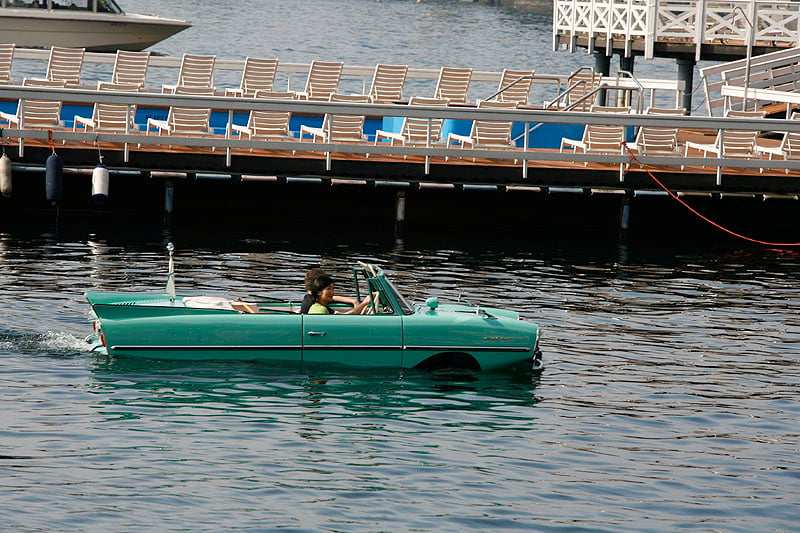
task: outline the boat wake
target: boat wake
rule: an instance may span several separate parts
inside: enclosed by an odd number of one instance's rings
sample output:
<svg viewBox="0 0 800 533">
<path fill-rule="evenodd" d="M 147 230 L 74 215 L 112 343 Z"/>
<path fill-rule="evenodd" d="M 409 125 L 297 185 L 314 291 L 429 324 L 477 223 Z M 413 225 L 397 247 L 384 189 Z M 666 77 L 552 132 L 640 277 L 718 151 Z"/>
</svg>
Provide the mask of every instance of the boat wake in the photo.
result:
<svg viewBox="0 0 800 533">
<path fill-rule="evenodd" d="M 0 334 L 0 351 L 12 353 L 51 355 L 65 356 L 72 355 L 81 355 L 90 352 L 91 346 L 82 339 L 70 333 L 55 331 L 48 331 L 40 333 L 23 333 L 3 330 Z"/>
</svg>

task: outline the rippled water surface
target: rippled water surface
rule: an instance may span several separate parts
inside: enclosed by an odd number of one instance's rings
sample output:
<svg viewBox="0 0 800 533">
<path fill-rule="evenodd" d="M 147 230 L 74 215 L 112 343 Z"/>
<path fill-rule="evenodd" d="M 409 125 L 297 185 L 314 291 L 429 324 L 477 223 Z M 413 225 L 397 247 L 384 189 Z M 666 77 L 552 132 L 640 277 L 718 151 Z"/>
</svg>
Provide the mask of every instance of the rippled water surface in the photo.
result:
<svg viewBox="0 0 800 533">
<path fill-rule="evenodd" d="M 573 235 L 534 244 L 524 239 L 503 242 L 436 234 L 395 240 L 391 236 L 342 232 L 321 240 L 312 234 L 223 227 L 194 233 L 192 227 L 120 227 L 52 229 L 36 222 L 0 235 L 2 322 L 0 329 L 0 380 L 3 384 L 0 418 L 0 527 L 17 530 L 217 530 L 290 528 L 347 531 L 412 530 L 791 531 L 800 510 L 798 403 L 800 352 L 798 254 L 679 242 L 619 245 L 613 235 L 580 239 Z M 161 290 L 166 275 L 165 241 L 176 240 L 179 291 L 196 294 L 300 296 L 304 269 L 316 263 L 342 277 L 354 260 L 371 260 L 394 272 L 395 281 L 417 303 L 430 294 L 452 301 L 461 294 L 485 304 L 500 303 L 543 325 L 546 368 L 540 375 L 521 371 L 459 375 L 245 362 L 168 362 L 107 359 L 85 351 L 89 309 L 81 294 L 87 290 Z"/>
<path fill-rule="evenodd" d="M 341 61 L 349 65 L 371 66 L 380 63 L 404 64 L 414 68 L 438 69 L 442 66 L 471 67 L 476 71 L 501 71 L 505 68 L 534 70 L 540 74 L 568 74 L 583 66 L 593 66 L 593 58 L 584 51 L 573 53 L 552 51 L 552 7 L 545 2 L 539 12 L 526 12 L 453 0 L 383 0 L 379 2 L 372 0 L 255 0 L 247 3 L 213 0 L 196 0 L 189 2 L 154 0 L 119 0 L 119 4 L 129 13 L 146 13 L 192 21 L 193 27 L 151 47 L 153 53 L 179 57 L 184 53 L 215 55 L 220 60 L 253 57 L 276 58 L 285 63 L 309 63 L 313 60 Z M 635 73 L 642 78 L 675 78 L 677 69 L 673 60 L 657 58 L 649 61 L 637 60 Z M 408 79 L 403 90 L 406 96 L 433 96 L 435 80 Z M 165 83 L 176 83 L 176 70 L 152 67 L 148 71 L 147 85 L 158 87 Z M 543 103 L 557 97 L 558 90 L 555 84 L 536 84 L 531 92 L 531 103 Z M 14 61 L 15 78 L 43 75 L 41 62 Z M 241 72 L 218 69 L 213 80 L 218 88 L 239 86 Z M 111 65 L 102 66 L 87 64 L 82 72 L 85 80 L 110 79 Z M 475 81 L 471 86 L 470 99 L 486 98 L 495 92 L 497 85 Z M 302 90 L 306 76 L 297 74 L 289 78 L 279 73 L 275 87 L 281 88 L 288 84 L 292 90 Z M 364 88 L 362 79 L 343 77 L 340 92 L 362 92 Z M 665 105 L 674 105 L 674 97 L 666 93 L 657 95 Z M 616 57 L 611 66 L 616 73 Z"/>
<path fill-rule="evenodd" d="M 137 220 L 77 222 L 66 214 L 58 227 L 48 220 L 0 220 L 0 529 L 12 531 L 213 531 L 285 529 L 339 531 L 794 531 L 800 511 L 800 288 L 800 255 L 707 238 L 638 236 L 621 246 L 615 233 L 584 232 L 491 237 L 489 219 L 480 233 L 437 230 L 396 239 L 389 233 L 338 228 L 335 224 L 304 231 L 286 229 L 291 224 L 202 224 L 186 220 L 164 225 Z M 103 358 L 88 352 L 82 338 L 90 332 L 89 309 L 81 294 L 90 290 L 161 290 L 166 278 L 165 242 L 175 241 L 179 291 L 192 294 L 301 296 L 303 272 L 317 263 L 341 278 L 356 259 L 372 261 L 392 272 L 397 285 L 418 304 L 431 294 L 451 302 L 461 294 L 480 303 L 513 309 L 543 326 L 546 369 L 540 375 L 524 371 L 459 375 L 245 362 L 171 363 Z M 402 62 L 421 67 L 470 65 L 481 71 L 530 66 L 541 72 L 568 73 L 588 60 L 584 54 L 551 53 L 550 16 L 460 2 L 339 0 L 227 2 L 121 1 L 126 10 L 190 18 L 195 27 L 155 47 L 160 53 L 216 53 L 220 58 L 277 57 L 290 63 L 329 58 L 350 63 Z M 664 67 L 672 78 L 672 62 L 639 62 L 636 71 L 654 76 Z M 217 85 L 239 83 L 233 73 Z"/>
</svg>

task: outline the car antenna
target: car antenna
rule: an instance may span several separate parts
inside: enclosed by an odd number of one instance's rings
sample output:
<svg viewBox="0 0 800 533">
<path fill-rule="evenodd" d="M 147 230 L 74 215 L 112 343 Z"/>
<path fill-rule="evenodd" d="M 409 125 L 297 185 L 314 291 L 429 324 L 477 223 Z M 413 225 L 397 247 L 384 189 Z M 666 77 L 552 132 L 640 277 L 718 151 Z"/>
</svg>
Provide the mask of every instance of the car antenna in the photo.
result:
<svg viewBox="0 0 800 533">
<path fill-rule="evenodd" d="M 171 242 L 169 242 L 166 247 L 166 248 L 169 253 L 168 274 L 166 286 L 166 293 L 170 298 L 170 302 L 174 302 L 176 297 L 176 293 L 174 279 L 174 259 L 173 261 L 174 244 Z"/>
</svg>

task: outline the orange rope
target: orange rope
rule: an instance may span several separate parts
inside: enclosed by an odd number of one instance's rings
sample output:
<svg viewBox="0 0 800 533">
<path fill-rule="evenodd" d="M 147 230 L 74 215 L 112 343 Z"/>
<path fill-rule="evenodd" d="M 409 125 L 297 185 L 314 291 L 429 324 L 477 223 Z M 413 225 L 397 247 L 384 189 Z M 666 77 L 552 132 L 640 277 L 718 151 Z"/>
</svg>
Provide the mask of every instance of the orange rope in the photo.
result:
<svg viewBox="0 0 800 533">
<path fill-rule="evenodd" d="M 50 130 L 46 130 L 48 131 L 48 142 L 54 156 L 56 153 L 55 148 L 52 136 L 54 131 Z"/>
<path fill-rule="evenodd" d="M 703 215 L 689 205 L 675 194 L 660 181 L 656 177 L 650 170 L 645 170 L 652 180 L 657 184 L 673 198 L 691 212 L 706 222 L 719 229 L 731 235 L 747 241 L 764 245 L 783 247 L 800 246 L 800 242 L 794 243 L 778 243 L 759 240 L 742 235 L 726 228 Z M 622 144 L 628 152 L 629 156 L 629 162 L 638 162 L 640 166 L 644 166 L 624 141 Z M 627 174 L 627 170 L 624 172 Z"/>
</svg>

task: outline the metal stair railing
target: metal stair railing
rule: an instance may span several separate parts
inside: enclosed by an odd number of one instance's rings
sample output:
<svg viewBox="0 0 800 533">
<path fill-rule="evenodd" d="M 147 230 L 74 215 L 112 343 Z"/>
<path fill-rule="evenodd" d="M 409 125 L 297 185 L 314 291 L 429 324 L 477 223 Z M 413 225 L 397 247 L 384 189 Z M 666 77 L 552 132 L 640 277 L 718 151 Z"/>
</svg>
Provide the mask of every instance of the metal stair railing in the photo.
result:
<svg viewBox="0 0 800 533">
<path fill-rule="evenodd" d="M 492 94 L 483 100 L 491 100 L 495 98 L 510 88 L 514 86 L 518 83 L 523 80 L 529 79 L 533 80 L 536 75 L 526 75 L 518 77 Z"/>
<path fill-rule="evenodd" d="M 633 79 L 637 86 L 634 88 L 627 85 L 619 84 L 607 84 L 603 82 L 595 89 L 582 97 L 569 106 L 559 111 L 569 111 L 582 105 L 584 101 L 595 97 L 600 91 L 611 90 L 615 90 L 629 92 L 635 91 L 638 93 L 637 104 L 637 113 L 641 115 L 643 97 L 645 89 L 631 74 L 631 79 Z M 545 123 L 538 123 L 526 129 L 521 134 L 512 139 L 513 143 L 524 137 L 527 139 L 528 135 L 543 125 Z"/>
</svg>

